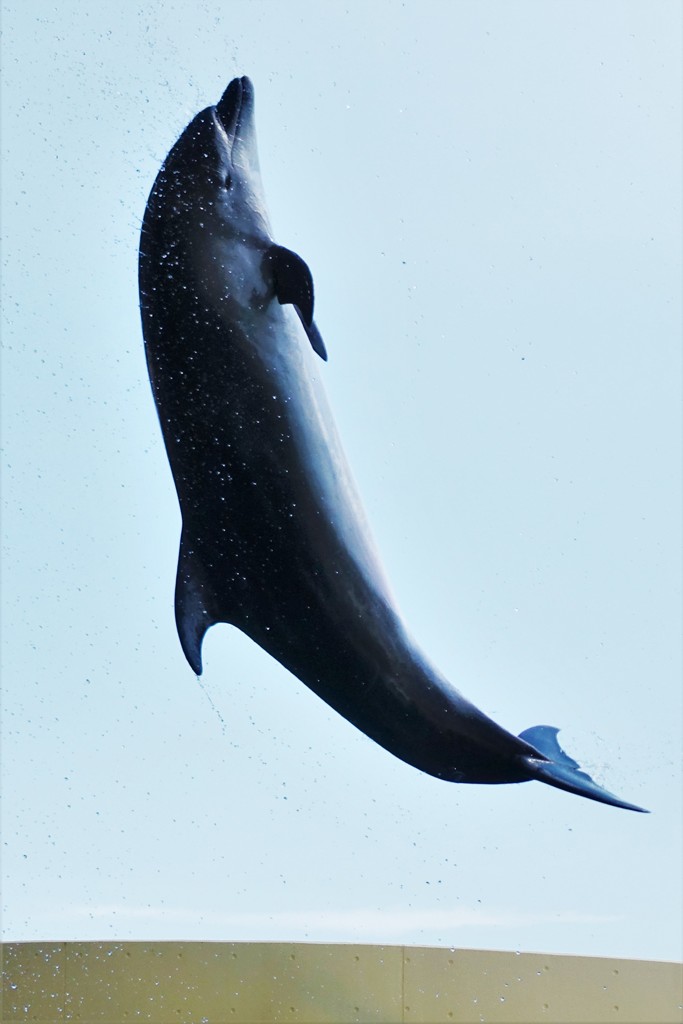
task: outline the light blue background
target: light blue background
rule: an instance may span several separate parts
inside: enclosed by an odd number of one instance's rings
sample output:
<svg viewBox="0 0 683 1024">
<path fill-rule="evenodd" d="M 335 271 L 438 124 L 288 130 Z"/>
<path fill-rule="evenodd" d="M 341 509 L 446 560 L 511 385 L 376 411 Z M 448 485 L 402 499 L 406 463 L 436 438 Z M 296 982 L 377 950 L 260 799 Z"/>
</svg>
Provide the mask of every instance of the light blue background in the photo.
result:
<svg viewBox="0 0 683 1024">
<path fill-rule="evenodd" d="M 385 941 L 658 958 L 680 956 L 680 672 L 681 8 L 677 2 L 307 2 L 14 3 L 3 12 L 3 679 L 2 933 L 5 939 L 187 938 Z M 201 687 L 182 658 L 171 611 L 180 517 L 145 372 L 136 283 L 137 243 L 146 198 L 161 162 L 185 124 L 243 72 L 254 78 L 262 169 L 277 241 L 301 253 L 315 273 L 318 321 L 330 354 L 324 380 L 386 567 L 411 630 L 438 666 L 480 707 L 513 732 L 544 721 L 561 727 L 563 744 L 610 790 L 655 812 L 641 817 L 539 786 L 457 788 L 421 775 L 367 740 L 235 630 L 221 625 L 207 637 Z"/>
</svg>

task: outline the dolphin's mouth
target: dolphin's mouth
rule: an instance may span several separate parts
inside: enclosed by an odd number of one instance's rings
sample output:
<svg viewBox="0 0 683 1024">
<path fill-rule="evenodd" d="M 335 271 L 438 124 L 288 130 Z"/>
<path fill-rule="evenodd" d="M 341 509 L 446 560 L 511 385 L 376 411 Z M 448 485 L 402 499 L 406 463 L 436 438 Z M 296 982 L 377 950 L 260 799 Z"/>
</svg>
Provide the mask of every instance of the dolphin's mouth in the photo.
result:
<svg viewBox="0 0 683 1024">
<path fill-rule="evenodd" d="M 254 91 L 252 83 L 246 75 L 232 80 L 215 108 L 216 115 L 229 140 L 233 145 L 240 135 L 240 131 L 251 112 L 253 105 Z"/>
</svg>

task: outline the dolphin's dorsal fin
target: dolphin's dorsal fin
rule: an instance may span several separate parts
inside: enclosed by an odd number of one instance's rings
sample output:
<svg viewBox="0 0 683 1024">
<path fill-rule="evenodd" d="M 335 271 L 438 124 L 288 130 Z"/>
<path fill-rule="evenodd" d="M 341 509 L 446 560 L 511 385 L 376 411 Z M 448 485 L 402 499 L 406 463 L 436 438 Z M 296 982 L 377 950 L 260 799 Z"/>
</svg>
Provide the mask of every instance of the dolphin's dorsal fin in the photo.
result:
<svg viewBox="0 0 683 1024">
<path fill-rule="evenodd" d="M 306 262 L 297 254 L 283 246 L 271 245 L 266 253 L 266 258 L 271 265 L 274 283 L 275 293 L 280 304 L 293 304 L 314 350 L 323 360 L 327 360 L 327 352 L 321 336 L 313 320 L 314 292 L 312 274 Z"/>
<path fill-rule="evenodd" d="M 175 593 L 175 614 L 178 633 L 183 651 L 194 672 L 199 676 L 202 672 L 201 650 L 203 638 L 206 632 L 217 620 L 210 610 L 210 594 L 204 582 L 201 563 L 184 531 L 181 538 Z"/>
</svg>

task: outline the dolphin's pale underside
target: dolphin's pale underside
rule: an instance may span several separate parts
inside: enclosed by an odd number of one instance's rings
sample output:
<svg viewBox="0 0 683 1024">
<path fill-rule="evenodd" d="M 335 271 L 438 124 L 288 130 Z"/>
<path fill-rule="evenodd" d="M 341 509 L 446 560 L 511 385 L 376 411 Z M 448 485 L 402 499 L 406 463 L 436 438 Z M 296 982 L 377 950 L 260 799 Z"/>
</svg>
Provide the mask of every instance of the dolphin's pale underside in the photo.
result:
<svg viewBox="0 0 683 1024">
<path fill-rule="evenodd" d="M 468 783 L 517 783 L 534 779 L 618 807 L 641 810 L 602 789 L 558 746 L 556 729 L 540 725 L 515 737 L 484 715 L 435 670 L 409 636 L 384 578 L 320 382 L 327 351 L 313 319 L 314 294 L 310 270 L 299 256 L 273 242 L 258 165 L 252 83 L 245 77 L 233 80 L 217 105 L 198 113 L 170 152 L 151 190 L 142 228 L 139 266 L 141 307 L 149 374 L 182 512 L 182 530 L 175 600 L 178 631 L 184 652 L 195 673 L 201 673 L 201 642 L 209 626 L 222 621 L 237 626 L 354 725 L 399 758 L 440 779 Z"/>
</svg>

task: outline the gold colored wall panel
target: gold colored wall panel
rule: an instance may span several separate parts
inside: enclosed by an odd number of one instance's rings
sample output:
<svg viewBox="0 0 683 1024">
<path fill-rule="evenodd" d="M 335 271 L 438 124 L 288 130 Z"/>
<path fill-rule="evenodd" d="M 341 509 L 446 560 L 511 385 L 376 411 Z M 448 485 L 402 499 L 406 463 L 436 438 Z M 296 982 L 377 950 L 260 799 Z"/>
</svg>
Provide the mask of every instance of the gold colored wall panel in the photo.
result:
<svg viewBox="0 0 683 1024">
<path fill-rule="evenodd" d="M 418 947 L 315 944 L 198 942 L 51 942 L 4 944 L 2 952 L 2 1024 L 59 1024 L 65 1022 L 104 1024 L 145 1021 L 155 1024 L 314 1024 L 366 1022 L 385 1024 L 534 1024 L 600 1024 L 607 1021 L 628 1024 L 681 1024 L 682 973 L 678 964 Z"/>
</svg>

